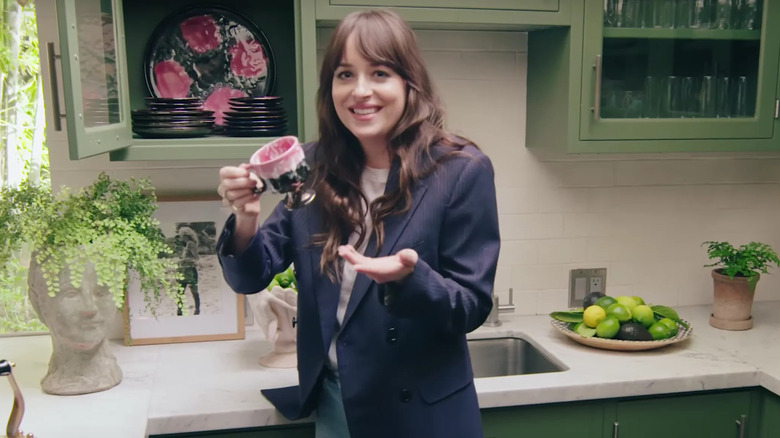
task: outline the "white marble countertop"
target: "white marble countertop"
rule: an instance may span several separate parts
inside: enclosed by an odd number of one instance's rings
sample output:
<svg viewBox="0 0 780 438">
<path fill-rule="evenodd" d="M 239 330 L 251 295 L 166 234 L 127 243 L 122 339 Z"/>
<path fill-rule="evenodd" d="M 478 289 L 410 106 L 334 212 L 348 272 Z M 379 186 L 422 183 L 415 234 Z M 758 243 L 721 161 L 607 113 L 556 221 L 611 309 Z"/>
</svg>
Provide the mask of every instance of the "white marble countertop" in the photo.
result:
<svg viewBox="0 0 780 438">
<path fill-rule="evenodd" d="M 83 396 L 53 396 L 42 393 L 39 382 L 47 367 L 51 346 L 49 336 L 0 338 L 0 356 L 17 364 L 14 374 L 24 393 L 27 409 L 21 428 L 39 438 L 138 438 L 156 434 L 252 427 L 288 423 L 260 393 L 260 389 L 296 384 L 295 370 L 272 370 L 258 365 L 257 358 L 271 349 L 258 329 L 248 329 L 246 340 L 126 347 L 117 341 L 113 345 L 124 374 L 123 383 L 107 391 Z M 774 339 L 780 330 L 780 301 L 757 303 L 754 307 L 754 329 L 742 332 L 720 331 L 708 325 L 710 306 L 681 307 L 676 310 L 694 327 L 691 339 L 660 349 L 641 352 L 615 352 L 583 346 L 565 337 L 552 328 L 548 316 L 515 316 L 502 313 L 503 326 L 496 328 L 480 328 L 469 336 L 476 337 L 511 335 L 524 337 L 548 352 L 569 368 L 565 372 L 475 379 L 482 408 L 616 397 L 759 386 L 780 395 L 780 347 Z M 11 407 L 11 390 L 7 382 L 0 382 L 0 421 L 4 424 Z"/>
</svg>

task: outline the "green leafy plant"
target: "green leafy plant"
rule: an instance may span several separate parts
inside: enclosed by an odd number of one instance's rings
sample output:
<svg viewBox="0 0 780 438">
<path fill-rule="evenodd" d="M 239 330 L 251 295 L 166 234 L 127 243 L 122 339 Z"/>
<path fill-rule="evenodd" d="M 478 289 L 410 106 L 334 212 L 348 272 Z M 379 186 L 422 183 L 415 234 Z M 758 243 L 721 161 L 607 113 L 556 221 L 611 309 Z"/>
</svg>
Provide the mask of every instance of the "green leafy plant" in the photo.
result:
<svg viewBox="0 0 780 438">
<path fill-rule="evenodd" d="M 0 192 L 0 275 L 10 276 L 21 249 L 26 245 L 40 265 L 50 295 L 55 296 L 59 288 L 59 273 L 64 266 L 68 266 L 71 274 L 70 281 L 76 288 L 80 285 L 87 260 L 95 265 L 99 284 L 108 288 L 117 307 L 123 306 L 128 269 L 137 272 L 147 305 L 158 302 L 163 294 L 170 296 L 179 305 L 182 301 L 182 292 L 177 280 L 175 260 L 169 257 L 172 252 L 159 228 L 159 223 L 153 215 L 157 207 L 156 196 L 148 180 L 117 181 L 102 172 L 92 184 L 75 193 L 64 187 L 57 195 L 47 187 L 37 186 L 25 182 L 18 188 L 3 187 Z"/>
<path fill-rule="evenodd" d="M 758 281 L 759 273 L 767 273 L 770 266 L 773 265 L 776 267 L 780 264 L 780 260 L 774 250 L 767 244 L 756 242 L 752 242 L 740 246 L 736 248 L 727 242 L 706 241 L 701 245 L 707 245 L 708 256 L 715 262 L 703 266 L 708 267 L 721 267 L 723 275 L 729 276 L 730 278 L 739 277 L 755 278 L 754 283 Z"/>
</svg>

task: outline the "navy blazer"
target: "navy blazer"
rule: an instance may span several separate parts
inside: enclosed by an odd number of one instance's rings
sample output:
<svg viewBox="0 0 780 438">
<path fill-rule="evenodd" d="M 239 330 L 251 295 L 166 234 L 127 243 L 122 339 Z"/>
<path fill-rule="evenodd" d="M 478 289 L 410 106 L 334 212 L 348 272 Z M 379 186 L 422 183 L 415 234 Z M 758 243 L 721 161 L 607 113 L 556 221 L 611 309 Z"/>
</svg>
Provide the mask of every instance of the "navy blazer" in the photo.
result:
<svg viewBox="0 0 780 438">
<path fill-rule="evenodd" d="M 489 158 L 473 146 L 467 146 L 462 152 L 442 161 L 433 172 L 413 186 L 411 208 L 403 215 L 391 215 L 384 220 L 385 240 L 377 254 L 375 235 L 369 240 L 365 255 L 385 256 L 410 247 L 420 255 L 415 270 L 401 282 L 381 285 L 358 273 L 337 342 L 338 367 L 347 421 L 352 438 L 473 438 L 482 436 L 480 415 L 465 334 L 481 326 L 492 307 L 491 295 L 500 245 L 493 169 Z M 278 272 L 295 263 L 298 288 L 298 387 L 263 392 L 290 420 L 309 416 L 316 406 L 331 339 L 337 330 L 336 311 L 341 287 L 319 272 L 321 248 L 310 245 L 312 235 L 321 231 L 321 207 L 316 199 L 311 205 L 288 212 L 280 203 L 256 233 L 244 253 L 229 256 L 221 249 L 235 227 L 233 215 L 228 220 L 218 243 L 219 257 L 227 283 L 238 293 L 250 294 L 262 290 Z M 399 160 L 395 159 L 391 167 L 385 192 L 398 189 Z M 309 162 L 317 161 L 317 145 L 305 145 Z M 444 147 L 433 148 L 434 157 L 443 153 Z"/>
</svg>

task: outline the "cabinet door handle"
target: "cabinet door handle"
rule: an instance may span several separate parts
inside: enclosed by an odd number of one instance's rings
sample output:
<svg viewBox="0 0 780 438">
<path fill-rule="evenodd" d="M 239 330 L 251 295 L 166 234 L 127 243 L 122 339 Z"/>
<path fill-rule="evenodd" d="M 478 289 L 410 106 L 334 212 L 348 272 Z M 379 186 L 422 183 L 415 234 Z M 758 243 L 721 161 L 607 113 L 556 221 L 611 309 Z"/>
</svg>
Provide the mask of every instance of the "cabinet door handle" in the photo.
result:
<svg viewBox="0 0 780 438">
<path fill-rule="evenodd" d="M 737 438 L 745 438 L 745 432 L 746 420 L 747 416 L 745 414 L 741 414 L 739 420 L 736 420 L 737 430 Z"/>
<path fill-rule="evenodd" d="M 618 432 L 619 434 L 618 428 L 619 430 L 619 422 L 615 421 L 613 424 L 613 437 L 611 438 L 618 438 Z"/>
<path fill-rule="evenodd" d="M 596 56 L 594 67 L 593 65 L 595 77 L 594 94 L 594 101 L 593 105 L 591 109 L 593 112 L 595 121 L 600 119 L 600 97 L 602 85 L 602 55 L 600 54 Z"/>
<path fill-rule="evenodd" d="M 60 56 L 55 53 L 54 42 L 48 42 L 46 47 L 48 59 L 50 80 L 50 85 L 52 93 L 53 120 L 55 131 L 62 131 L 62 120 L 66 115 L 61 112 L 59 101 L 59 90 L 56 69 L 56 63 Z"/>
</svg>

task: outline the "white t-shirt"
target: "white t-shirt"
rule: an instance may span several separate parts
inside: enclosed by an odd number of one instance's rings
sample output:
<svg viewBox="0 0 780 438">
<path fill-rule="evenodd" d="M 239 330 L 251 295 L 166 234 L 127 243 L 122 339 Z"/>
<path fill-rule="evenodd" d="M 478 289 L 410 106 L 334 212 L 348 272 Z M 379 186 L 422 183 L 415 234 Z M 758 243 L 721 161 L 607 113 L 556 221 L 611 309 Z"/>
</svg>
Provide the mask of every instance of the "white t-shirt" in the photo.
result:
<svg viewBox="0 0 780 438">
<path fill-rule="evenodd" d="M 343 267 L 340 295 L 337 311 L 337 320 L 339 325 L 332 339 L 328 353 L 328 365 L 331 370 L 338 371 L 338 366 L 336 346 L 336 340 L 340 332 L 340 327 L 343 321 L 355 281 L 356 277 L 356 273 L 351 264 L 345 262 Z M 389 169 L 379 169 L 371 168 L 366 166 L 361 177 L 360 187 L 369 204 L 384 193 L 387 180 L 389 173 Z M 361 255 L 365 251 L 372 229 L 372 222 L 366 206 L 363 207 L 366 212 L 364 219 L 365 226 L 368 233 L 361 246 L 355 248 Z M 348 240 L 348 244 L 353 245 L 356 243 L 359 236 L 357 232 L 352 232 Z"/>
</svg>

